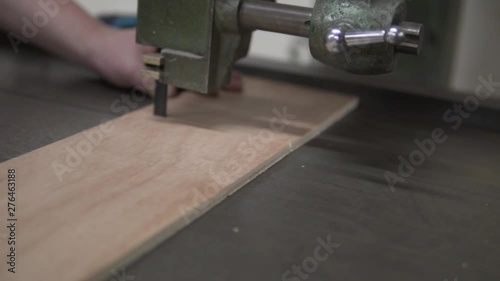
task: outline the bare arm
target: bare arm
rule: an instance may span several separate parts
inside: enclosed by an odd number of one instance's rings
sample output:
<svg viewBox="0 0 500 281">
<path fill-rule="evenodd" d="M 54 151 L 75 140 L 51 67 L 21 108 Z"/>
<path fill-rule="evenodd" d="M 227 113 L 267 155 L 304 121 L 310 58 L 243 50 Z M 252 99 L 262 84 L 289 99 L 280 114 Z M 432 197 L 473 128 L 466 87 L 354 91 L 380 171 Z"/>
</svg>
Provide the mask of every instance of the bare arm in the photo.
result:
<svg viewBox="0 0 500 281">
<path fill-rule="evenodd" d="M 34 44 L 48 51 L 71 61 L 90 67 L 99 73 L 108 81 L 117 86 L 124 87 L 137 87 L 143 90 L 151 91 L 151 84 L 145 82 L 140 73 L 142 66 L 142 54 L 148 52 L 153 52 L 155 48 L 137 45 L 135 41 L 135 30 L 119 30 L 106 26 L 88 14 L 80 7 L 71 0 L 0 0 L 0 28 L 8 32 L 8 36 L 15 50 L 20 51 L 24 44 Z M 225 89 L 236 91 L 241 90 L 241 82 L 238 75 L 233 75 L 233 80 Z"/>
<path fill-rule="evenodd" d="M 80 8 L 78 5 L 71 1 L 63 0 L 44 0 L 40 1 L 34 0 L 5 0 L 0 3 L 0 26 L 9 33 L 9 38 L 16 48 L 22 49 L 22 43 L 32 43 L 72 61 L 86 64 L 89 62 L 84 59 L 91 55 L 93 47 L 92 38 L 98 34 L 104 32 L 106 28 Z"/>
<path fill-rule="evenodd" d="M 69 60 L 89 67 L 97 71 L 106 79 L 115 85 L 124 87 L 141 86 L 140 70 L 142 66 L 141 57 L 144 52 L 150 52 L 154 49 L 135 44 L 135 30 L 118 30 L 106 26 L 88 14 L 74 2 L 67 0 L 0 0 L 0 28 L 8 32 L 9 39 L 13 45 L 14 50 L 21 51 L 24 44 L 34 44 L 50 52 Z"/>
</svg>

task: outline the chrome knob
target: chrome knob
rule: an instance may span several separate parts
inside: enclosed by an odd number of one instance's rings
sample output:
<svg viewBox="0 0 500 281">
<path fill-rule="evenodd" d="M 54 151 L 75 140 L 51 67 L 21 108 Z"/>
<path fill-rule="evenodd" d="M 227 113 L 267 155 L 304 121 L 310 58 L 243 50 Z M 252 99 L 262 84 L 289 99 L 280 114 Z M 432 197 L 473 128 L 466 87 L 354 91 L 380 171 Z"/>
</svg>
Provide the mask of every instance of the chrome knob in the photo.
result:
<svg viewBox="0 0 500 281">
<path fill-rule="evenodd" d="M 423 25 L 415 23 L 403 22 L 398 26 L 391 26 L 384 30 L 362 31 L 357 31 L 347 32 L 340 28 L 336 27 L 329 29 L 325 37 L 325 47 L 329 53 L 336 54 L 346 52 L 349 48 L 358 46 L 365 46 L 384 43 L 395 46 L 396 51 L 415 55 L 419 54 L 422 43 L 423 33 Z"/>
</svg>

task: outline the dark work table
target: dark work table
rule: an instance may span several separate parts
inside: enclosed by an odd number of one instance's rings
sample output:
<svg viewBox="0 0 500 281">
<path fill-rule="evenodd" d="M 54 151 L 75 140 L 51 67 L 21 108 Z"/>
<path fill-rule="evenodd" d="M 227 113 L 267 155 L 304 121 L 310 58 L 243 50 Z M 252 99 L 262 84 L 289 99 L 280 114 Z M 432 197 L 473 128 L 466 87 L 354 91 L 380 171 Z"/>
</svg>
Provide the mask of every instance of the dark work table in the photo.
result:
<svg viewBox="0 0 500 281">
<path fill-rule="evenodd" d="M 234 280 L 300 280 L 445 281 L 500 280 L 500 121 L 500 111 L 482 108 L 472 113 L 456 131 L 444 121 L 443 115 L 454 104 L 434 99 L 414 96 L 401 92 L 300 76 L 251 67 L 239 67 L 246 73 L 299 84 L 358 95 L 361 99 L 359 108 L 327 131 L 281 161 L 242 189 L 129 267 L 116 270 L 114 280 L 150 281 L 155 280 L 197 281 Z M 5 161 L 97 125 L 102 119 L 119 116 L 111 110 L 111 104 L 131 90 L 113 88 L 105 84 L 93 73 L 54 58 L 39 51 L 25 47 L 16 56 L 8 45 L 0 47 L 0 161 Z M 402 183 L 390 188 L 384 175 L 387 170 L 397 174 L 400 154 L 406 159 L 418 148 L 414 141 L 431 138 L 435 128 L 442 128 L 448 138 Z M 324 244 L 320 240 L 332 242 L 331 252 L 321 249 L 322 261 L 314 258 L 316 249 Z M 293 273 L 294 266 L 305 265 L 311 273 L 302 268 L 300 273 Z M 149 99 L 137 106 L 149 105 Z"/>
</svg>

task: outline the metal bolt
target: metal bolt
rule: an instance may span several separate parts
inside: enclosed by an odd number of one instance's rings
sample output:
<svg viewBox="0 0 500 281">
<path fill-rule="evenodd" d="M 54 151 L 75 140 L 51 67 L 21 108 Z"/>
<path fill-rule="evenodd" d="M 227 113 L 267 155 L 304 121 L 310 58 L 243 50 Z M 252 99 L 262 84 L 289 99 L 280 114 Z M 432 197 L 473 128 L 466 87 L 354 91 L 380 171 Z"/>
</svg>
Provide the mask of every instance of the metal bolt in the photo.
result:
<svg viewBox="0 0 500 281">
<path fill-rule="evenodd" d="M 346 32 L 338 27 L 334 27 L 328 30 L 325 36 L 325 47 L 328 52 L 335 54 L 341 53 L 345 51 L 350 47 L 359 46 L 366 46 L 375 44 L 386 43 L 395 46 L 397 51 L 399 51 L 410 54 L 418 54 L 421 46 L 421 36 L 423 28 L 420 24 L 402 22 L 402 26 L 391 26 L 385 30 L 359 31 Z M 403 47 L 405 48 L 396 48 L 399 46 Z"/>
</svg>

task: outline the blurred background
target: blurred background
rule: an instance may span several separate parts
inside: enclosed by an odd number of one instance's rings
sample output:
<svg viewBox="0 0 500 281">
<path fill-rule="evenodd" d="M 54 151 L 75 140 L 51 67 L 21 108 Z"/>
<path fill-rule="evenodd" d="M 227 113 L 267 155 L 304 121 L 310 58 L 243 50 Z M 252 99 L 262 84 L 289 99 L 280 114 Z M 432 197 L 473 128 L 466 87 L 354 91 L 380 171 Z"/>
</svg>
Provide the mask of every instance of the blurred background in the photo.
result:
<svg viewBox="0 0 500 281">
<path fill-rule="evenodd" d="M 473 92 L 478 84 L 477 77 L 492 74 L 494 81 L 500 81 L 500 56 L 498 52 L 500 44 L 500 0 L 408 0 L 409 9 L 408 20 L 422 23 L 426 26 L 425 43 L 421 57 L 401 56 L 396 72 L 388 75 L 376 76 L 359 76 L 347 74 L 319 64 L 310 56 L 307 39 L 259 31 L 255 33 L 250 54 L 242 63 L 251 65 L 255 64 L 287 72 L 298 72 L 306 75 L 330 77 L 370 85 L 375 85 L 391 88 L 396 88 L 425 95 L 431 89 L 443 89 L 442 99 L 462 100 L 460 93 L 467 94 Z M 76 0 L 93 15 L 134 15 L 137 8 L 137 0 L 120 0 L 118 5 L 116 0 Z M 312 7 L 315 0 L 277 0 L 281 3 Z M 500 107 L 500 92 L 496 92 L 495 97 L 489 100 L 490 106 Z M 450 95 L 449 90 L 460 94 Z"/>
</svg>

